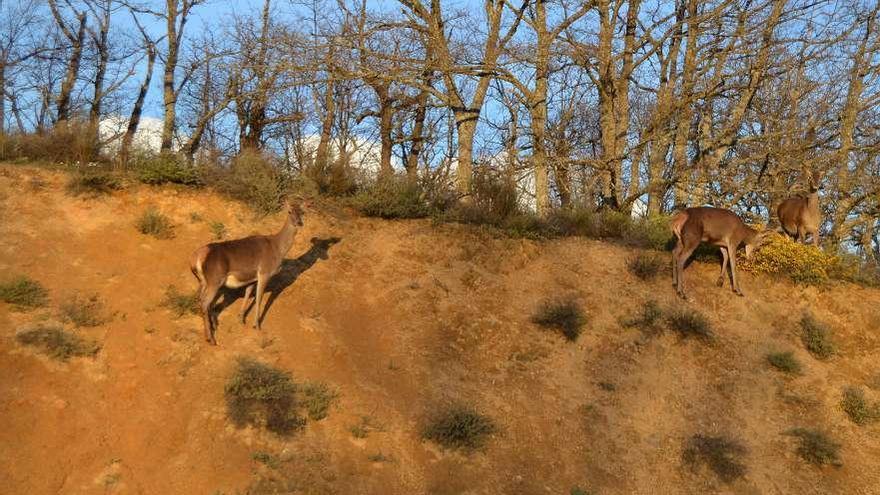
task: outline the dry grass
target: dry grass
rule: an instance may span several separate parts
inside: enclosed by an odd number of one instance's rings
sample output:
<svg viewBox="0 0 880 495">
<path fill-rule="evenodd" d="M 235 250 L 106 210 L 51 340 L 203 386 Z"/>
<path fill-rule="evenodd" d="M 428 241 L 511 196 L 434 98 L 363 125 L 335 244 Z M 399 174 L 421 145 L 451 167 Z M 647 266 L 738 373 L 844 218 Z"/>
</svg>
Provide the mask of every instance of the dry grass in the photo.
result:
<svg viewBox="0 0 880 495">
<path fill-rule="evenodd" d="M 779 352 L 769 353 L 766 357 L 769 364 L 780 371 L 791 374 L 800 374 L 802 367 L 800 363 L 790 350 L 785 352 Z"/>
<path fill-rule="evenodd" d="M 16 340 L 22 344 L 35 347 L 45 354 L 52 358 L 63 361 L 67 361 L 72 357 L 92 357 L 101 349 L 97 342 L 88 339 L 84 339 L 70 332 L 64 330 L 59 326 L 41 325 L 34 328 L 23 331 L 16 334 Z"/>
<path fill-rule="evenodd" d="M 587 319 L 579 304 L 576 301 L 569 299 L 563 300 L 549 300 L 544 302 L 538 309 L 536 313 L 531 320 L 534 323 L 545 328 L 554 329 L 560 332 L 570 341 L 575 341 L 582 331 L 582 327 L 586 324 Z"/>
<path fill-rule="evenodd" d="M 631 273 L 642 280 L 648 281 L 654 279 L 664 267 L 668 266 L 668 262 L 657 255 L 640 253 L 632 258 L 627 263 L 627 268 Z"/>
<path fill-rule="evenodd" d="M 623 321 L 623 325 L 627 327 L 634 327 L 639 329 L 643 332 L 650 334 L 656 333 L 661 330 L 663 312 L 658 303 L 653 300 L 648 300 L 643 305 L 640 312 L 633 317 Z"/>
<path fill-rule="evenodd" d="M 673 330 L 677 332 L 683 337 L 694 337 L 705 340 L 710 340 L 714 337 L 711 325 L 708 319 L 701 313 L 695 310 L 682 307 L 668 313 L 666 320 L 668 326 Z"/>
<path fill-rule="evenodd" d="M 724 483 L 730 483 L 744 476 L 747 471 L 746 467 L 740 460 L 747 452 L 747 448 L 738 441 L 723 437 L 704 436 L 698 434 L 689 439 L 683 453 L 683 462 L 694 471 L 701 465 L 707 465 Z"/>
<path fill-rule="evenodd" d="M 103 304 L 95 294 L 84 298 L 77 294 L 71 297 L 61 304 L 59 308 L 61 316 L 65 321 L 69 321 L 78 327 L 94 327 L 99 326 L 109 320 Z"/>
</svg>

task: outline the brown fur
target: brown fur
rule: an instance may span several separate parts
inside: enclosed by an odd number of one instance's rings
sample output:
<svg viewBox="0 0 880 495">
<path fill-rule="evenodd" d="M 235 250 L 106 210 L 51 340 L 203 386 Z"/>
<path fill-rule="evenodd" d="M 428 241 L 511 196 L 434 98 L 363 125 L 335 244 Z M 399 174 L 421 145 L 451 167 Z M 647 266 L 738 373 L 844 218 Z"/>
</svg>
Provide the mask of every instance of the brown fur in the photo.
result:
<svg viewBox="0 0 880 495">
<path fill-rule="evenodd" d="M 802 197 L 792 197 L 782 202 L 777 209 L 777 213 L 780 223 L 781 229 L 799 242 L 805 242 L 808 234 L 812 235 L 812 242 L 815 246 L 819 245 L 818 229 L 821 222 L 818 197 L 818 189 L 815 183 L 811 179 L 809 195 Z"/>
<path fill-rule="evenodd" d="M 241 320 L 244 324 L 251 294 L 256 284 L 254 327 L 259 330 L 261 324 L 260 313 L 262 297 L 268 280 L 279 271 L 284 257 L 292 246 L 299 227 L 302 226 L 302 209 L 298 206 L 285 205 L 288 213 L 286 223 L 276 235 L 256 235 L 234 240 L 207 244 L 196 250 L 191 256 L 191 271 L 200 284 L 200 306 L 203 314 L 205 337 L 208 342 L 216 345 L 214 334 L 217 324 L 217 316 L 213 312 L 213 305 L 222 286 L 233 288 L 246 286 L 241 313 Z"/>
<path fill-rule="evenodd" d="M 670 223 L 670 229 L 677 238 L 677 244 L 673 251 L 673 282 L 677 292 L 682 298 L 687 299 L 684 289 L 683 272 L 685 264 L 694 251 L 703 241 L 719 247 L 722 255 L 722 264 L 718 282 L 718 286 L 722 286 L 729 261 L 730 268 L 731 286 L 736 294 L 743 295 L 736 273 L 736 251 L 740 245 L 745 244 L 747 258 L 751 255 L 752 250 L 760 245 L 765 235 L 748 226 L 735 214 L 729 210 L 709 207 L 688 208 L 677 214 Z"/>
</svg>

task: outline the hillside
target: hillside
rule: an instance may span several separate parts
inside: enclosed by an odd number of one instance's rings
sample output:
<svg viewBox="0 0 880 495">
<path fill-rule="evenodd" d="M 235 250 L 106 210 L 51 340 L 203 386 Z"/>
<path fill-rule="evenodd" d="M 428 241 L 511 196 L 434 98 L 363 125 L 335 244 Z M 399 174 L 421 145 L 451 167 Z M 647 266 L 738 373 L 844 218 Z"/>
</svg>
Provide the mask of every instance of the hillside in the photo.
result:
<svg viewBox="0 0 880 495">
<path fill-rule="evenodd" d="M 199 316 L 177 317 L 161 304 L 169 285 L 190 292 L 196 286 L 188 267 L 188 254 L 212 238 L 210 222 L 222 222 L 232 237 L 278 230 L 280 215 L 256 221 L 246 208 L 207 191 L 136 186 L 91 200 L 64 195 L 65 174 L 46 170 L 0 164 L 0 279 L 25 274 L 49 289 L 49 305 L 26 312 L 0 302 L 0 492 L 14 494 L 84 493 L 183 494 L 285 493 L 325 494 L 568 494 L 813 493 L 880 494 L 880 424 L 855 425 L 839 406 L 845 386 L 861 386 L 870 400 L 880 401 L 880 291 L 845 284 L 821 289 L 741 274 L 745 299 L 716 287 L 717 265 L 694 263 L 686 272 L 693 307 L 708 316 L 717 337 L 708 342 L 666 331 L 649 334 L 622 324 L 653 298 L 663 309 L 679 307 L 666 270 L 654 281 L 643 282 L 628 272 L 625 262 L 637 251 L 609 243 L 574 238 L 542 242 L 495 237 L 473 228 L 420 221 L 385 221 L 359 217 L 336 205 L 320 204 L 310 211 L 275 290 L 277 294 L 260 331 L 238 324 L 238 301 L 221 313 L 217 348 L 204 343 Z M 290 371 L 296 382 L 323 382 L 339 394 L 324 420 L 308 420 L 303 430 L 285 438 L 252 427 L 236 428 L 227 418 L 223 387 L 241 355 Z M 103 325 L 72 330 L 102 345 L 95 357 L 55 361 L 17 342 L 15 333 L 36 323 L 58 321 L 58 306 L 75 294 L 98 296 L 109 318 Z M 450 401 L 472 405 L 498 423 L 498 431 L 476 452 L 449 451 L 421 438 L 426 418 Z M 703 465 L 691 470 L 681 460 L 688 441 L 694 435 L 733 437 L 745 446 L 743 477 L 727 484 Z M 529 320 L 542 301 L 557 296 L 572 297 L 582 304 L 589 321 L 576 343 L 538 327 Z M 841 467 L 811 465 L 797 455 L 798 438 L 784 433 L 795 427 L 821 428 L 840 444 Z M 805 308 L 833 329 L 838 354 L 824 361 L 815 359 L 801 344 L 799 321 Z M 151 204 L 169 216 L 175 224 L 175 237 L 163 241 L 136 231 L 135 220 Z M 801 375 L 788 376 L 767 365 L 767 352 L 791 350 L 804 367 Z"/>
</svg>

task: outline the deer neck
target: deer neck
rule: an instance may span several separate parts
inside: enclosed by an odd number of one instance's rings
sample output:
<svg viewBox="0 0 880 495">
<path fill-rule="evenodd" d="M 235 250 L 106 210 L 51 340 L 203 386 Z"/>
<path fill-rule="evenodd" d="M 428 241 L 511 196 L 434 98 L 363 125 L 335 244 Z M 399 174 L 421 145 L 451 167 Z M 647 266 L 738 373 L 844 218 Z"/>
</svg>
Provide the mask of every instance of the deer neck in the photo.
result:
<svg viewBox="0 0 880 495">
<path fill-rule="evenodd" d="M 275 243 L 279 253 L 283 255 L 289 251 L 294 242 L 298 228 L 288 219 L 280 230 L 275 236 Z"/>
<path fill-rule="evenodd" d="M 807 206 L 811 209 L 816 209 L 818 206 L 818 191 L 813 191 L 808 194 L 806 200 L 807 198 Z"/>
</svg>

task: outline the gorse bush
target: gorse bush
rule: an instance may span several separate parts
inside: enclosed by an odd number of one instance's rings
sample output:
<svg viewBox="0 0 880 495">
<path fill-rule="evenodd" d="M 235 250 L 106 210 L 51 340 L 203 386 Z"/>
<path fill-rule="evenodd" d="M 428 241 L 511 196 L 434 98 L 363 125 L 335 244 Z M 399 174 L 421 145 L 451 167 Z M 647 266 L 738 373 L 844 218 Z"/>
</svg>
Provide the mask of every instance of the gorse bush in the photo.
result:
<svg viewBox="0 0 880 495">
<path fill-rule="evenodd" d="M 814 429 L 800 428 L 796 428 L 786 432 L 790 435 L 797 437 L 799 441 L 797 452 L 803 459 L 811 463 L 819 466 L 829 464 L 836 466 L 843 465 L 839 457 L 840 444 L 829 438 L 824 432 Z"/>
<path fill-rule="evenodd" d="M 569 300 L 549 300 L 544 302 L 538 309 L 536 313 L 532 318 L 532 322 L 540 326 L 556 330 L 563 334 L 570 341 L 575 341 L 581 333 L 583 327 L 586 323 L 586 317 L 580 306 L 576 301 L 568 299 Z"/>
<path fill-rule="evenodd" d="M 446 448 L 454 449 L 473 450 L 483 448 L 489 436 L 497 432 L 497 428 L 491 418 L 483 415 L 470 406 L 456 404 L 437 412 L 428 422 L 422 432 L 423 438 L 433 441 Z"/>
<path fill-rule="evenodd" d="M 353 204 L 360 212 L 368 216 L 390 219 L 422 218 L 428 216 L 431 212 L 422 188 L 417 180 L 404 176 L 395 175 L 381 178 L 371 185 L 360 190 L 353 198 Z"/>
<path fill-rule="evenodd" d="M 212 169 L 208 175 L 210 184 L 219 191 L 250 206 L 257 213 L 265 215 L 277 212 L 281 207 L 290 186 L 287 176 L 283 174 L 280 165 L 267 156 L 255 151 L 245 150 L 232 161 L 228 167 L 217 166 Z"/>
<path fill-rule="evenodd" d="M 683 455 L 683 462 L 693 470 L 696 470 L 699 465 L 704 464 L 710 468 L 723 482 L 730 483 L 744 476 L 746 472 L 746 466 L 738 460 L 748 451 L 740 442 L 723 437 L 716 437 L 700 435 L 694 435 L 687 442 Z"/>
<path fill-rule="evenodd" d="M 751 260 L 744 260 L 741 264 L 744 270 L 755 273 L 785 276 L 798 283 L 807 284 L 821 284 L 829 281 L 832 275 L 836 278 L 846 278 L 847 274 L 851 274 L 851 270 L 844 265 L 840 257 L 826 252 L 812 245 L 801 244 L 788 237 L 780 235 L 773 235 L 768 237 L 760 249 L 756 251 Z"/>
<path fill-rule="evenodd" d="M 122 189 L 122 182 L 120 178 L 109 171 L 97 169 L 95 170 L 85 170 L 81 172 L 72 174 L 65 187 L 66 193 L 72 196 L 83 196 L 96 197 L 101 195 L 105 195 L 117 190 Z"/>
<path fill-rule="evenodd" d="M 248 358 L 241 358 L 225 387 L 225 393 L 228 415 L 236 426 L 241 427 L 246 425 L 263 426 L 270 431 L 282 435 L 290 434 L 304 425 L 304 421 L 298 414 L 295 396 L 297 388 L 289 373 Z"/>
<path fill-rule="evenodd" d="M 859 425 L 863 425 L 877 421 L 880 417 L 880 403 L 869 404 L 864 395 L 864 391 L 860 388 L 851 386 L 844 389 L 841 404 L 842 408 L 853 422 Z"/>
<path fill-rule="evenodd" d="M 153 236 L 158 239 L 170 239 L 174 237 L 174 228 L 170 219 L 154 207 L 150 207 L 137 219 L 136 226 L 138 231 L 144 234 Z"/>
<path fill-rule="evenodd" d="M 16 340 L 22 344 L 35 347 L 48 356 L 65 362 L 71 357 L 88 357 L 93 356 L 99 351 L 100 346 L 92 340 L 84 339 L 57 326 L 40 325 L 34 328 L 17 333 Z"/>
<path fill-rule="evenodd" d="M 34 308 L 43 306 L 47 303 L 48 297 L 48 291 L 38 282 L 26 276 L 18 276 L 4 282 L 0 282 L 0 299 L 4 302 L 15 306 L 22 309 Z"/>
<path fill-rule="evenodd" d="M 157 154 L 144 154 L 136 156 L 131 162 L 131 166 L 137 177 L 142 183 L 157 185 L 170 183 L 191 186 L 201 185 L 203 181 L 199 168 L 180 155 L 168 152 Z"/>
<path fill-rule="evenodd" d="M 806 349 L 818 359 L 828 359 L 836 352 L 836 348 L 832 340 L 831 331 L 827 325 L 815 319 L 811 314 L 807 312 L 801 317 L 800 324 L 802 333 L 801 337 Z"/>
</svg>

